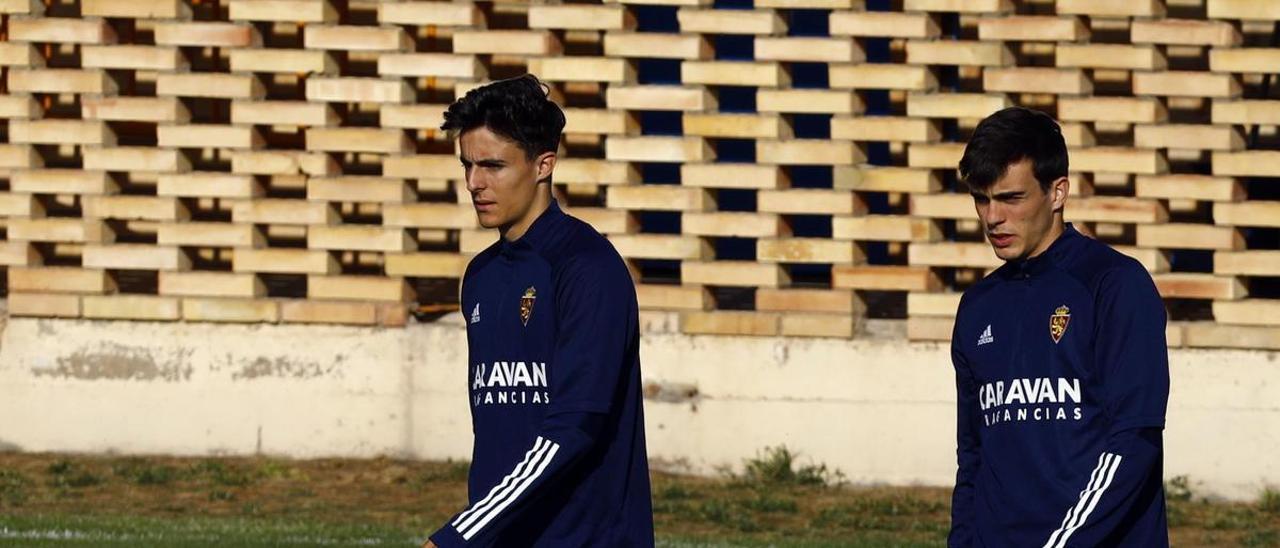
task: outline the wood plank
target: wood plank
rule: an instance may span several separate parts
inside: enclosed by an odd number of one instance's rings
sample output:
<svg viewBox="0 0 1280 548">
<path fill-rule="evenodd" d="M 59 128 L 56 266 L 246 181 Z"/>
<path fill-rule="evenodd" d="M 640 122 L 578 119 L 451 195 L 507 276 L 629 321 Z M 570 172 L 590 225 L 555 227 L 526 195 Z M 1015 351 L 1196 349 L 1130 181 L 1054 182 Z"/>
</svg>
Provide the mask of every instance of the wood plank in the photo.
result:
<svg viewBox="0 0 1280 548">
<path fill-rule="evenodd" d="M 340 272 L 340 267 L 334 257 L 328 251 L 304 249 L 263 249 L 235 248 L 232 261 L 233 272 L 291 273 L 296 274 L 335 274 Z"/>
<path fill-rule="evenodd" d="M 1223 300 L 1215 301 L 1212 306 L 1215 321 L 1221 324 L 1271 326 L 1280 326 L 1280 300 L 1270 299 L 1246 299 L 1237 301 Z"/>
<path fill-rule="evenodd" d="M 685 284 L 695 284 L 730 287 L 778 287 L 787 284 L 789 280 L 784 269 L 778 265 L 752 261 L 736 261 L 732 260 L 712 261 L 684 260 L 681 265 L 681 281 Z"/>
<path fill-rule="evenodd" d="M 769 288 L 761 288 L 756 293 L 756 310 L 763 311 L 792 312 L 811 312 L 835 314 L 862 314 L 865 306 L 855 292 L 847 289 L 803 289 L 789 288 L 785 289 Z"/>
<path fill-rule="evenodd" d="M 249 74 L 227 74 L 200 73 L 196 74 L 159 74 L 156 83 L 156 95 L 161 96 L 197 97 L 242 99 L 260 99 L 265 97 L 265 88 L 262 83 L 256 76 Z"/>
<path fill-rule="evenodd" d="M 303 28 L 302 45 L 309 50 L 385 51 L 413 51 L 413 42 L 402 27 L 323 26 L 325 24 L 309 24 Z"/>
<path fill-rule="evenodd" d="M 1178 97 L 1199 97 L 1232 98 L 1240 97 L 1243 91 L 1240 83 L 1233 75 L 1193 71 L 1166 70 L 1161 72 L 1134 72 L 1132 79 L 1133 94 Z"/>
<path fill-rule="evenodd" d="M 193 172 L 177 174 L 160 174 L 157 180 L 156 193 L 160 196 L 231 198 L 251 198 L 261 196 L 266 193 L 261 184 L 250 175 L 226 173 L 204 172 Z"/>
<path fill-rule="evenodd" d="M 105 20 L 99 19 L 79 19 L 63 17 L 32 18 L 16 17 L 8 21 L 9 30 L 7 39 L 18 42 L 80 44 L 102 44 L 113 43 L 117 37 Z"/>
<path fill-rule="evenodd" d="M 176 149 L 171 149 L 148 147 L 86 147 L 82 149 L 83 167 L 88 170 L 131 172 L 185 172 L 191 169 L 190 161 Z"/>
<path fill-rule="evenodd" d="M 455 32 L 453 36 L 453 52 L 464 54 L 511 55 L 546 56 L 558 55 L 562 50 L 562 46 L 555 34 L 548 30 L 464 30 Z"/>
<path fill-rule="evenodd" d="M 862 166 L 858 167 L 837 167 L 834 171 L 834 187 L 860 191 L 904 193 L 931 193 L 941 190 L 941 182 L 932 170 L 901 167 L 877 166 Z"/>
<path fill-rule="evenodd" d="M 786 313 L 781 317 L 780 334 L 787 337 L 853 338 L 857 333 L 860 317 L 847 315 L 796 313 Z"/>
<path fill-rule="evenodd" d="M 790 189 L 786 190 L 762 190 L 757 193 L 757 211 L 771 213 L 822 215 L 858 215 L 866 212 L 866 204 L 857 194 L 847 190 L 807 189 Z"/>
<path fill-rule="evenodd" d="M 1157 48 L 1147 45 L 1111 44 L 1061 44 L 1056 47 L 1055 56 L 1055 64 L 1059 67 L 1073 67 L 1103 69 L 1134 70 L 1164 70 L 1167 64 L 1164 54 Z"/>
<path fill-rule="evenodd" d="M 786 34 L 786 24 L 776 12 L 769 10 L 737 10 L 682 8 L 676 13 L 681 32 L 712 34 L 769 35 Z"/>
<path fill-rule="evenodd" d="M 434 252 L 417 252 L 404 254 L 392 253 L 384 254 L 386 273 L 391 276 L 403 276 L 459 278 L 464 274 L 467 262 L 466 258 L 456 253 Z"/>
<path fill-rule="evenodd" d="M 701 86 L 662 86 L 646 85 L 644 86 L 610 86 L 606 93 L 606 104 L 609 109 L 626 110 L 692 111 L 696 112 L 716 109 L 716 100 L 706 88 Z"/>
<path fill-rule="evenodd" d="M 162 147 L 252 149 L 265 145 L 262 137 L 252 126 L 230 126 L 218 124 L 185 124 L 158 124 L 157 129 L 157 144 Z"/>
<path fill-rule="evenodd" d="M 1267 0 L 1206 0 L 1206 10 L 1209 18 L 1216 19 L 1267 20 L 1267 21 L 1280 20 L 1280 6 Z"/>
<path fill-rule="evenodd" d="M 1244 189 L 1236 178 L 1204 175 L 1166 174 L 1152 176 L 1140 175 L 1135 178 L 1135 196 L 1140 198 L 1197 200 L 1234 202 L 1245 199 Z"/>
<path fill-rule="evenodd" d="M 852 217 L 840 216 L 832 218 L 832 238 L 864 241 L 932 242 L 942 239 L 942 233 L 937 223 L 930 219 L 888 215 L 870 215 Z"/>
<path fill-rule="evenodd" d="M 410 203 L 408 204 L 389 204 L 383 207 L 383 225 L 397 227 L 412 227 L 454 229 L 474 229 L 479 227 L 475 211 L 471 205 L 464 205 L 440 203 Z"/>
<path fill-rule="evenodd" d="M 315 225 L 307 228 L 307 244 L 310 249 L 400 252 L 408 252 L 416 249 L 416 244 L 404 229 L 395 227 L 348 225 L 326 226 Z"/>
<path fill-rule="evenodd" d="M 1212 160 L 1213 174 L 1220 176 L 1247 176 L 1280 177 L 1280 151 L 1270 150 L 1249 150 L 1245 151 L 1231 152 L 1217 151 L 1212 153 Z"/>
<path fill-rule="evenodd" d="M 609 239 L 622 257 L 627 258 L 668 259 L 677 260 L 691 259 L 695 260 L 708 259 L 714 255 L 711 246 L 701 238 L 679 235 L 639 234 L 632 235 L 611 235 Z"/>
<path fill-rule="evenodd" d="M 1280 328 L 1268 326 L 1237 326 L 1219 325 L 1208 322 L 1193 322 L 1184 326 L 1184 346 L 1195 348 L 1238 348 L 1254 350 L 1280 350 Z M 1275 17 L 1280 20 L 1280 14 Z"/>
<path fill-rule="evenodd" d="M 761 262 L 854 264 L 863 262 L 865 257 L 861 249 L 854 242 L 817 238 L 794 238 L 759 238 L 756 243 L 757 260 Z"/>
<path fill-rule="evenodd" d="M 1244 136 L 1232 126 L 1219 126 L 1195 124 L 1161 124 L 1153 125 L 1139 124 L 1134 127 L 1134 146 L 1141 148 L 1160 148 L 1206 150 L 1240 150 L 1245 148 Z"/>
<path fill-rule="evenodd" d="M 177 198 L 161 196 L 97 196 L 89 195 L 81 198 L 82 216 L 86 219 L 106 219 L 172 221 L 186 220 L 189 216 L 187 209 Z"/>
<path fill-rule="evenodd" d="M 81 314 L 81 301 L 79 295 L 66 295 L 16 292 L 9 295 L 7 299 L 7 311 L 11 316 L 20 317 L 49 317 L 78 318 Z"/>
<path fill-rule="evenodd" d="M 338 21 L 338 14 L 333 5 L 327 0 L 230 0 L 228 4 L 228 13 L 231 20 L 258 21 L 291 23 L 330 23 Z"/>
<path fill-rule="evenodd" d="M 1235 228 L 1184 223 L 1172 223 L 1161 225 L 1137 225 L 1136 242 L 1139 247 L 1177 249 L 1240 250 L 1244 249 L 1244 241 L 1242 235 Z"/>
<path fill-rule="evenodd" d="M 934 38 L 940 36 L 940 29 L 936 22 L 927 13 L 871 12 L 837 11 L 829 15 L 829 32 L 833 36 L 882 37 L 905 38 Z"/>
<path fill-rule="evenodd" d="M 477 27 L 483 24 L 483 15 L 478 5 L 468 2 L 464 3 L 444 2 L 378 2 L 378 22 L 384 25 L 405 25 L 424 26 L 431 25 L 445 27 Z M 531 23 L 534 17 L 531 13 Z"/>
<path fill-rule="evenodd" d="M 330 203 L 322 202 L 311 202 L 289 199 L 268 199 L 240 200 L 232 204 L 232 218 L 233 223 L 254 224 L 308 225 L 313 224 L 327 225 L 338 223 L 339 216 Z"/>
<path fill-rule="evenodd" d="M 993 67 L 983 71 L 983 82 L 984 90 L 990 92 L 1030 93 L 1075 95 L 1087 95 L 1093 92 L 1092 82 L 1082 69 L 1072 68 L 1021 67 L 999 68 Z"/>
<path fill-rule="evenodd" d="M 1213 217 L 1215 225 L 1226 226 L 1269 227 L 1280 227 L 1280 201 L 1249 201 L 1251 202 L 1231 203 L 1220 202 L 1213 205 Z"/>
<path fill-rule="evenodd" d="M 81 300 L 83 317 L 90 319 L 116 319 L 133 320 L 172 321 L 180 318 L 179 300 L 174 298 L 144 295 L 119 295 L 101 296 L 85 295 Z"/>
<path fill-rule="evenodd" d="M 80 98 L 82 119 L 91 120 L 130 121 L 153 122 L 187 122 L 190 118 L 189 112 L 178 97 L 98 97 L 84 96 Z"/>
<path fill-rule="evenodd" d="M 920 66 L 889 64 L 828 64 L 829 85 L 833 89 L 863 89 L 929 91 L 937 88 L 939 82 L 927 66 Z"/>
<path fill-rule="evenodd" d="M 908 315 L 912 317 L 923 316 L 955 317 L 963 293 L 951 292 L 932 292 L 928 293 L 912 292 L 907 295 L 907 305 Z"/>
<path fill-rule="evenodd" d="M 204 22 L 161 22 L 154 26 L 154 40 L 156 45 L 203 47 L 224 47 L 229 48 L 261 46 L 262 40 L 260 35 L 250 23 Z"/>
<path fill-rule="evenodd" d="M 378 276 L 353 276 L 349 275 L 337 276 L 310 275 L 307 282 L 308 298 L 338 300 L 409 302 L 413 299 L 413 292 L 403 278 Z"/>
<path fill-rule="evenodd" d="M 1243 38 L 1239 30 L 1227 21 L 1213 20 L 1178 19 L 1145 20 L 1139 19 L 1132 22 L 1130 28 L 1130 41 L 1136 44 L 1144 43 L 1182 45 L 1221 46 L 1233 47 L 1241 45 Z M 1215 50 L 1210 50 L 1211 59 Z M 1216 72 L 1220 69 L 1210 67 Z"/>
<path fill-rule="evenodd" d="M 754 53 L 757 60 L 830 63 L 862 63 L 865 59 L 865 53 L 855 41 L 844 38 L 788 37 L 765 37 L 757 36 L 754 40 Z"/>
<path fill-rule="evenodd" d="M 780 167 L 768 165 L 726 163 L 710 164 L 685 163 L 680 166 L 681 184 L 685 186 L 720 188 L 765 189 L 783 188 L 787 178 Z"/>
<path fill-rule="evenodd" d="M 706 211 L 714 207 L 714 200 L 710 193 L 704 189 L 670 185 L 625 185 L 625 186 L 609 186 L 606 191 L 606 207 L 612 208 L 634 210 L 679 211 Z"/>
<path fill-rule="evenodd" d="M 327 104 L 304 101 L 233 101 L 231 105 L 231 123 L 242 125 L 277 125 L 306 127 L 335 125 L 339 124 L 339 118 L 333 108 Z"/>
<path fill-rule="evenodd" d="M 1086 15 L 1096 17 L 1161 17 L 1165 15 L 1165 8 L 1163 0 L 1133 0 L 1125 2 L 1115 2 L 1111 0 L 1057 0 L 1056 7 L 1057 13 L 1063 14 Z"/>
<path fill-rule="evenodd" d="M 637 299 L 640 309 L 675 310 L 703 310 L 711 306 L 712 299 L 708 290 L 702 286 L 682 285 L 669 285 L 647 284 L 636 284 Z"/>
<path fill-rule="evenodd" d="M 82 266 L 89 268 L 152 270 L 190 270 L 191 260 L 180 248 L 172 246 L 159 246 L 148 244 L 112 244 L 108 245 L 86 244 L 82 249 Z"/>
<path fill-rule="evenodd" d="M 866 158 L 862 150 L 852 142 L 817 139 L 793 139 L 784 141 L 770 140 L 756 140 L 756 152 L 757 162 L 768 164 L 807 165 L 851 165 L 864 162 Z"/>
<path fill-rule="evenodd" d="M 940 291 L 943 287 L 941 280 L 929 267 L 913 266 L 859 265 L 837 265 L 832 267 L 832 286 L 838 288 L 864 290 L 891 291 L 910 291 L 933 292 Z"/>
<path fill-rule="evenodd" d="M 980 40 L 988 41 L 1045 42 L 1072 42 L 1089 39 L 1090 34 L 1089 30 L 1079 17 L 1067 16 L 1015 16 L 1004 17 L 984 17 L 978 20 L 978 35 Z"/>
<path fill-rule="evenodd" d="M 1158 123 L 1166 121 L 1168 114 L 1167 110 L 1158 99 L 1149 97 L 1088 97 L 1072 98 L 1062 97 L 1058 103 L 1058 117 L 1064 121 L 1150 123 Z"/>
<path fill-rule="evenodd" d="M 1011 0 L 904 0 L 903 9 L 907 11 L 949 12 L 958 13 L 980 13 L 984 14 L 997 13 L 1010 13 L 1015 9 Z"/>
<path fill-rule="evenodd" d="M 792 130 L 783 117 L 776 114 L 729 114 L 684 112 L 682 119 L 682 128 L 685 135 L 708 137 L 747 139 L 778 139 L 787 138 L 792 135 Z"/>
<path fill-rule="evenodd" d="M 1214 251 L 1214 274 L 1223 275 L 1274 276 L 1276 272 L 1280 272 L 1280 250 L 1251 250 L 1247 251 Z"/>
<path fill-rule="evenodd" d="M 101 220 L 73 218 L 47 218 L 37 219 L 9 218 L 6 229 L 8 239 L 14 241 L 95 243 L 112 241 L 112 233 Z"/>
<path fill-rule="evenodd" d="M 775 90 L 760 89 L 757 93 L 757 111 L 763 112 L 809 113 L 824 114 L 861 114 L 865 107 L 860 97 L 852 91 L 807 89 Z"/>
<path fill-rule="evenodd" d="M 104 270 L 73 267 L 22 267 L 14 266 L 8 268 L 8 292 L 13 293 L 59 293 L 102 294 L 115 291 L 116 287 L 114 280 Z"/>
<path fill-rule="evenodd" d="M 892 116 L 834 116 L 831 121 L 830 131 L 832 139 L 845 139 L 859 141 L 920 142 L 936 142 L 942 137 L 937 124 L 926 118 L 915 118 Z"/>
<path fill-rule="evenodd" d="M 704 138 L 697 137 L 667 137 L 653 136 L 635 137 L 609 136 L 606 140 L 606 158 L 610 160 L 641 162 L 699 162 L 713 160 L 716 155 Z"/>
<path fill-rule="evenodd" d="M 686 84 L 723 85 L 767 87 L 765 88 L 789 86 L 790 77 L 778 62 L 710 61 L 698 61 L 686 60 L 681 63 L 681 81 Z"/>
<path fill-rule="evenodd" d="M 258 49 L 232 49 L 228 51 L 230 72 L 240 72 L 331 75 L 338 73 L 338 66 L 332 55 L 325 51 L 315 50 L 280 49 Z"/>
<path fill-rule="evenodd" d="M 258 276 L 248 273 L 214 272 L 162 272 L 158 276 L 159 294 L 167 296 L 256 297 L 266 296 L 266 287 Z"/>
<path fill-rule="evenodd" d="M 306 100 L 346 103 L 379 103 L 402 104 L 412 102 L 414 98 L 414 90 L 408 83 L 401 79 L 335 77 L 331 78 L 318 77 L 306 79 Z"/>
<path fill-rule="evenodd" d="M 378 56 L 377 65 L 378 74 L 382 76 L 408 76 L 471 79 L 483 78 L 487 71 L 475 55 L 458 55 L 450 53 L 383 53 Z"/>
<path fill-rule="evenodd" d="M 780 334 L 781 314 L 738 311 L 688 311 L 681 314 L 681 331 L 688 334 L 735 335 L 760 336 L 775 336 Z"/>
<path fill-rule="evenodd" d="M 184 222 L 182 223 L 163 223 L 157 227 L 157 244 L 164 246 L 225 247 L 264 247 L 266 242 L 263 233 L 252 225 L 217 222 Z"/>
<path fill-rule="evenodd" d="M 681 215 L 681 227 L 683 235 L 752 238 L 762 238 L 783 236 L 788 234 L 788 230 L 779 215 L 775 214 L 747 212 L 686 212 Z"/>
<path fill-rule="evenodd" d="M 553 82 L 599 82 L 619 84 L 635 82 L 635 71 L 633 65 L 624 59 L 588 57 L 551 57 L 549 58 L 532 58 L 528 60 L 528 69 L 544 81 Z"/>
<path fill-rule="evenodd" d="M 960 165 L 960 160 L 964 155 L 964 143 L 911 143 L 907 149 L 907 165 L 911 167 L 924 167 L 936 169 L 954 169 Z"/>
<path fill-rule="evenodd" d="M 81 49 L 81 66 L 85 68 L 122 69 L 157 71 L 170 71 L 187 70 L 188 64 L 177 47 L 130 45 L 83 45 Z"/>
<path fill-rule="evenodd" d="M 35 266 L 40 264 L 41 260 L 41 256 L 35 247 L 27 242 L 13 241 L 5 240 L 0 242 L 0 265 L 12 267 L 17 266 Z"/>
<path fill-rule="evenodd" d="M 908 264 L 921 266 L 965 267 L 991 269 L 1000 266 L 1002 262 L 987 243 L 938 242 L 936 243 L 913 243 L 908 248 Z"/>
<path fill-rule="evenodd" d="M 182 320 L 196 322 L 271 323 L 277 323 L 280 318 L 279 301 L 263 299 L 196 298 L 183 298 L 181 305 Z"/>
<path fill-rule="evenodd" d="M 1080 172 L 1128 173 L 1153 175 L 1167 172 L 1169 168 L 1167 160 L 1163 154 L 1155 150 L 1123 147 L 1097 146 L 1096 147 L 1074 148 L 1068 147 L 1072 170 Z"/>
<path fill-rule="evenodd" d="M 1066 221 L 1077 222 L 1136 223 L 1162 223 L 1168 221 L 1168 210 L 1160 201 L 1110 196 L 1075 197 L 1068 200 L 1065 209 Z"/>
<path fill-rule="evenodd" d="M 118 187 L 105 171 L 92 171 L 73 169 L 38 169 L 13 172 L 10 181 L 10 191 L 43 194 L 106 194 L 115 192 Z"/>
<path fill-rule="evenodd" d="M 604 39 L 603 48 L 605 57 L 624 58 L 630 57 L 696 60 L 706 60 L 712 58 L 711 46 L 704 36 L 696 34 L 670 34 L 650 33 L 606 32 Z"/>
<path fill-rule="evenodd" d="M 981 119 L 999 110 L 1012 106 L 1010 99 L 1002 94 L 957 93 L 951 94 L 909 93 L 907 99 L 907 116 L 921 118 L 968 118 Z"/>
<path fill-rule="evenodd" d="M 9 124 L 9 143 L 26 144 L 103 145 L 107 146 L 114 145 L 116 141 L 115 134 L 105 122 L 97 120 L 49 119 L 33 120 L 10 119 Z"/>
<path fill-rule="evenodd" d="M 375 325 L 378 320 L 378 309 L 373 303 L 333 302 L 292 300 L 280 302 L 281 320 L 282 322 L 358 325 Z"/>
<path fill-rule="evenodd" d="M 310 128 L 306 130 L 306 140 L 307 150 L 330 152 L 365 152 L 395 154 L 407 154 L 413 151 L 414 147 L 403 130 L 395 129 L 346 127 L 344 128 Z"/>
<path fill-rule="evenodd" d="M 530 5 L 528 11 L 528 27 L 535 29 L 562 29 L 607 31 L 608 30 L 627 30 L 635 27 L 635 19 L 623 6 L 593 5 Z"/>
<path fill-rule="evenodd" d="M 1167 298 L 1200 299 L 1232 300 L 1241 299 L 1247 296 L 1247 290 L 1237 278 L 1198 273 L 1163 273 L 1152 277 L 1162 297 Z"/>
<path fill-rule="evenodd" d="M 906 44 L 907 63 L 918 65 L 986 66 L 995 67 L 1010 66 L 1014 64 L 1013 53 L 1002 43 L 959 40 L 934 41 L 908 40 Z"/>
</svg>

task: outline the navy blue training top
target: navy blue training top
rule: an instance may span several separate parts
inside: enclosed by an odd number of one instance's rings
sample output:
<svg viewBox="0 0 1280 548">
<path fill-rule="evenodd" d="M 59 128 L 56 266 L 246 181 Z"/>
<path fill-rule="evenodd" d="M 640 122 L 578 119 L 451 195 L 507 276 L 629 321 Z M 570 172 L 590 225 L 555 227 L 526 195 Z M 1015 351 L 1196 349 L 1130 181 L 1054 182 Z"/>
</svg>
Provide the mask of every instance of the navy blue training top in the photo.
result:
<svg viewBox="0 0 1280 548">
<path fill-rule="evenodd" d="M 637 300 L 629 270 L 612 245 L 591 226 L 562 212 L 555 202 L 514 243 L 502 239 L 474 257 L 465 273 L 461 297 L 469 345 L 469 400 L 475 437 L 469 480 L 469 506 L 430 537 L 441 548 L 460 546 L 637 547 L 654 545 L 649 482 L 643 422 Z"/>
<path fill-rule="evenodd" d="M 1002 547 L 1074 547 L 1113 546 L 1160 547 L 1168 545 L 1162 478 L 1162 434 L 1169 391 L 1165 309 L 1151 278 L 1139 262 L 1081 234 L 1068 224 L 1064 233 L 1039 257 L 1007 263 L 964 293 L 959 309 L 951 342 L 958 397 L 958 467 L 949 546 Z"/>
</svg>

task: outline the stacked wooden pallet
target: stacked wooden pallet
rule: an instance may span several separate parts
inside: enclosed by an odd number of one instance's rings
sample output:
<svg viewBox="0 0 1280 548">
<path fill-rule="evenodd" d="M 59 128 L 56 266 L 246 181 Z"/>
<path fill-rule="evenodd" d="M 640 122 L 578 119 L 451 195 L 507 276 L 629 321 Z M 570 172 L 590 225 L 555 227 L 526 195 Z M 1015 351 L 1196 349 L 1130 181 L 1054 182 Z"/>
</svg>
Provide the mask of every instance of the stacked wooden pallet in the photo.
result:
<svg viewBox="0 0 1280 548">
<path fill-rule="evenodd" d="M 850 337 L 866 316 L 905 318 L 912 339 L 946 340 L 960 292 L 997 264 L 953 171 L 976 121 L 1004 106 L 1023 105 L 1047 110 L 1061 121 L 1071 149 L 1073 191 L 1068 220 L 1145 263 L 1171 305 L 1171 345 L 1280 348 L 1280 167 L 1280 100 L 1271 100 L 1280 9 L 1268 0 L 865 0 L 628 0 L 578 4 L 293 0 L 0 0 L 3 18 L 0 171 L 1 262 L 6 270 L 10 312 L 17 315 L 163 320 L 401 324 L 409 303 L 456 304 L 457 282 L 468 258 L 497 236 L 476 226 L 451 142 L 436 129 L 447 104 L 482 82 L 531 71 L 548 82 L 569 119 L 555 186 L 566 207 L 607 235 L 635 269 L 642 309 L 679 311 L 682 331 L 693 333 Z"/>
</svg>

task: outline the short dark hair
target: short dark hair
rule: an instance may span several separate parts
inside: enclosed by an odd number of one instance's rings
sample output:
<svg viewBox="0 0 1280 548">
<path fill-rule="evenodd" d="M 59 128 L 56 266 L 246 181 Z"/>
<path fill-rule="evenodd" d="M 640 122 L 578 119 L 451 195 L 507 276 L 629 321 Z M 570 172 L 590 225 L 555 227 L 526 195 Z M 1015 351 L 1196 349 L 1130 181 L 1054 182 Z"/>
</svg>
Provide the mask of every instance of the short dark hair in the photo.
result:
<svg viewBox="0 0 1280 548">
<path fill-rule="evenodd" d="M 1068 153 L 1060 127 L 1052 118 L 1043 112 L 1021 107 L 1009 107 L 992 114 L 979 123 L 965 148 L 959 167 L 960 177 L 973 189 L 986 189 L 1004 175 L 1010 165 L 1029 158 L 1032 162 L 1033 172 L 1042 190 L 1047 191 L 1052 182 L 1068 175 Z"/>
<path fill-rule="evenodd" d="M 523 149 L 528 157 L 532 158 L 545 152 L 556 152 L 565 123 L 564 113 L 549 97 L 549 88 L 531 73 L 518 77 L 497 81 L 471 90 L 462 98 L 452 103 L 444 114 L 444 121 L 440 129 L 450 132 L 451 137 L 482 126 L 513 141 Z"/>
</svg>

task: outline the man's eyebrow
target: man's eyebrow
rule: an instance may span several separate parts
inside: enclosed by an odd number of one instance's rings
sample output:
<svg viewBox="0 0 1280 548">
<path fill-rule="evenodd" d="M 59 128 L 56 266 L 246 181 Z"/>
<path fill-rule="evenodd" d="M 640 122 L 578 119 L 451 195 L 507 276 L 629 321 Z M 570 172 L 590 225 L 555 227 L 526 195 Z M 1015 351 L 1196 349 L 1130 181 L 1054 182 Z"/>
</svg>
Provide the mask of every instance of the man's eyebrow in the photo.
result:
<svg viewBox="0 0 1280 548">
<path fill-rule="evenodd" d="M 1006 199 L 1011 198 L 1018 197 L 1026 193 L 1023 191 L 1007 191 L 1005 192 L 994 193 L 994 197 L 998 199 Z"/>
</svg>

